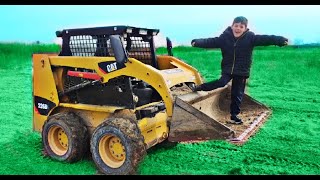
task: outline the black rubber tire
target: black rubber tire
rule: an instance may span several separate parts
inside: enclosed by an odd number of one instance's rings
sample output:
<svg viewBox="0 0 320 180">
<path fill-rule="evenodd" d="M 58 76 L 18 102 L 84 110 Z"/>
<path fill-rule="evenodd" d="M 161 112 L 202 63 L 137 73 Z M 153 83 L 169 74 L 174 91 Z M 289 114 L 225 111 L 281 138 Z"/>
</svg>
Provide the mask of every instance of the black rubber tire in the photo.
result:
<svg viewBox="0 0 320 180">
<path fill-rule="evenodd" d="M 146 147 L 144 143 L 144 139 L 136 123 L 129 119 L 121 118 L 110 118 L 103 123 L 98 126 L 94 131 L 92 135 L 90 143 L 90 147 L 92 158 L 100 172 L 104 174 L 111 175 L 123 175 L 136 174 L 139 164 L 142 161 L 146 154 Z M 124 153 L 124 158 L 118 162 L 112 158 L 111 151 L 110 147 L 106 148 L 106 146 L 100 147 L 100 148 L 104 148 L 105 154 L 100 153 L 99 144 L 104 143 L 106 138 L 112 138 L 119 139 L 119 141 L 122 146 L 122 150 L 124 151 L 121 155 L 121 157 Z M 108 161 L 109 165 L 105 162 Z M 116 167 L 110 167 L 114 165 Z M 110 145 L 111 142 L 108 141 Z"/>
<path fill-rule="evenodd" d="M 84 123 L 80 117 L 71 112 L 62 112 L 64 113 L 59 113 L 49 116 L 48 120 L 44 123 L 42 131 L 42 141 L 45 155 L 49 156 L 53 159 L 60 161 L 75 162 L 82 159 L 89 151 L 89 137 L 87 128 Z M 62 139 L 66 139 L 67 143 L 63 144 Z M 60 137 L 63 136 L 63 138 Z"/>
</svg>

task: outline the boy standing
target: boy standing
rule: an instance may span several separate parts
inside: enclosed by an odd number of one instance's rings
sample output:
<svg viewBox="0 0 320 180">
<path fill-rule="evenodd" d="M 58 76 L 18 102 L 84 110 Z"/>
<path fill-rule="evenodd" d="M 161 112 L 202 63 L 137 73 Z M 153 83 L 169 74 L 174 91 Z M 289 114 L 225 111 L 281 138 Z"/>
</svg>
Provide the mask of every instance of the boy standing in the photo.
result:
<svg viewBox="0 0 320 180">
<path fill-rule="evenodd" d="M 222 53 L 223 58 L 221 63 L 222 73 L 220 79 L 202 84 L 194 88 L 193 91 L 210 91 L 217 88 L 225 86 L 232 78 L 231 97 L 230 112 L 231 116 L 230 118 L 233 123 L 237 124 L 241 124 L 244 122 L 237 116 L 240 112 L 240 107 L 244 93 L 246 81 L 250 74 L 250 69 L 252 61 L 252 51 L 255 46 L 264 46 L 273 45 L 284 46 L 288 44 L 288 39 L 281 36 L 269 35 L 256 35 L 247 28 L 248 21 L 244 16 L 240 16 L 235 18 L 233 22 L 231 27 L 229 26 L 219 37 L 200 39 L 193 39 L 191 43 L 193 47 L 208 48 L 220 48 Z"/>
</svg>

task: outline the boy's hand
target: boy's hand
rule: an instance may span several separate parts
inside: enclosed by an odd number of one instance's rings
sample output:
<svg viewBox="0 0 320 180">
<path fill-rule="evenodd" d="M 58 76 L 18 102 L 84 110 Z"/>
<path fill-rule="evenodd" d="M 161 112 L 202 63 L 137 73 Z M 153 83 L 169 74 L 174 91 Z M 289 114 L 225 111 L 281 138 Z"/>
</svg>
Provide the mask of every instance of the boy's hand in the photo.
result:
<svg viewBox="0 0 320 180">
<path fill-rule="evenodd" d="M 288 39 L 283 37 L 280 39 L 279 47 L 280 45 L 280 47 L 288 45 Z"/>
<path fill-rule="evenodd" d="M 195 44 L 195 40 L 192 40 L 191 43 L 192 46 L 196 45 Z"/>
</svg>

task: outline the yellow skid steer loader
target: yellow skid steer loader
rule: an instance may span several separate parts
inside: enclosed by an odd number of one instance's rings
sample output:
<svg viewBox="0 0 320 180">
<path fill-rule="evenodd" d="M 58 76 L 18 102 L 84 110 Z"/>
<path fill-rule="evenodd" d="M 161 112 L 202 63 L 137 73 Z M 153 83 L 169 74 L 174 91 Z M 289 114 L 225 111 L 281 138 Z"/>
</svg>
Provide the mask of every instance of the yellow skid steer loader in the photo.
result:
<svg viewBox="0 0 320 180">
<path fill-rule="evenodd" d="M 56 32 L 57 37 L 61 37 L 63 41 L 61 52 L 57 54 L 33 54 L 33 73 L 32 77 L 33 87 L 33 129 L 41 133 L 43 146 L 45 154 L 53 159 L 60 161 L 75 162 L 90 153 L 99 171 L 104 174 L 134 174 L 149 148 L 166 140 L 174 142 L 188 142 L 221 139 L 240 144 L 244 143 L 258 128 L 271 113 L 270 109 L 245 94 L 242 107 L 243 111 L 241 115 L 246 121 L 243 125 L 228 124 L 227 120 L 229 111 L 228 106 L 230 97 L 230 85 L 210 92 L 192 92 L 191 88 L 203 82 L 199 72 L 194 68 L 172 55 L 171 48 L 171 41 L 167 39 L 169 55 L 156 55 L 154 43 L 154 38 L 160 30 L 126 26 L 107 26 L 90 28 L 68 29 Z"/>
</svg>

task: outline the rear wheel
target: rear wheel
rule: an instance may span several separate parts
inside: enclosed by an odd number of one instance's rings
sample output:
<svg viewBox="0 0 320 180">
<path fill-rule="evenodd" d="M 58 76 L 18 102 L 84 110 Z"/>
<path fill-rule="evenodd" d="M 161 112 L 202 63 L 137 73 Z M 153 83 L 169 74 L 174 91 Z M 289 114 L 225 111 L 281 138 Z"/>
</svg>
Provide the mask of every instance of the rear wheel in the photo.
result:
<svg viewBox="0 0 320 180">
<path fill-rule="evenodd" d="M 79 117 L 73 113 L 60 113 L 50 116 L 43 126 L 42 135 L 42 140 L 45 154 L 56 160 L 61 161 L 74 162 L 82 159 L 88 150 L 89 145 L 88 132 L 86 127 L 82 121 L 80 117 Z"/>
<path fill-rule="evenodd" d="M 142 160 L 146 153 L 146 149 L 143 137 L 140 132 L 136 123 L 131 120 L 122 118 L 111 118 L 97 127 L 93 133 L 90 144 L 91 149 L 92 157 L 96 165 L 101 172 L 105 174 L 116 175 L 135 174 L 139 164 Z"/>
</svg>

